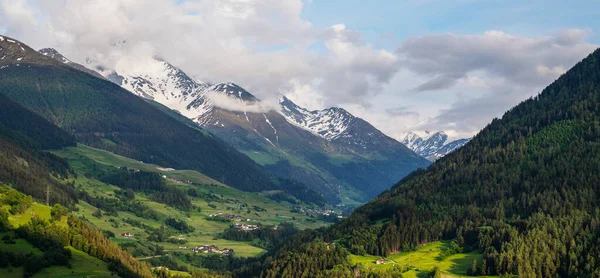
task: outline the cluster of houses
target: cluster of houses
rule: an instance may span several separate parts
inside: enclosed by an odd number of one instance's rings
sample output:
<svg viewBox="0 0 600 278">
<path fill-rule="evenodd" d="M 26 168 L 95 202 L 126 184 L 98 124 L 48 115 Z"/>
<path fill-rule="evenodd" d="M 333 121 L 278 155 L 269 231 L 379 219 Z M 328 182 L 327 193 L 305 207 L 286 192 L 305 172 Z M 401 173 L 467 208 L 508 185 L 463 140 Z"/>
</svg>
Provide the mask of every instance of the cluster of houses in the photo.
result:
<svg viewBox="0 0 600 278">
<path fill-rule="evenodd" d="M 245 231 L 259 230 L 259 226 L 251 224 L 246 225 L 246 224 L 235 223 L 234 226 L 235 228 Z"/>
<path fill-rule="evenodd" d="M 226 256 L 233 255 L 234 253 L 233 249 L 228 248 L 220 249 L 214 245 L 200 245 L 202 246 L 198 246 L 191 248 L 191 251 L 195 253 L 213 253 L 220 254 Z M 186 248 L 188 247 L 182 246 Z"/>
<path fill-rule="evenodd" d="M 317 214 L 327 216 L 334 214 L 336 215 L 340 214 L 330 209 L 320 209 L 306 208 L 299 206 L 294 208 L 296 210 L 303 213 Z"/>
<path fill-rule="evenodd" d="M 243 216 L 228 213 L 226 214 L 225 214 L 221 212 L 214 214 L 210 214 L 209 217 L 225 217 L 223 218 L 231 219 L 237 222 L 246 221 L 252 221 L 249 219 L 245 219 L 241 217 Z"/>
</svg>

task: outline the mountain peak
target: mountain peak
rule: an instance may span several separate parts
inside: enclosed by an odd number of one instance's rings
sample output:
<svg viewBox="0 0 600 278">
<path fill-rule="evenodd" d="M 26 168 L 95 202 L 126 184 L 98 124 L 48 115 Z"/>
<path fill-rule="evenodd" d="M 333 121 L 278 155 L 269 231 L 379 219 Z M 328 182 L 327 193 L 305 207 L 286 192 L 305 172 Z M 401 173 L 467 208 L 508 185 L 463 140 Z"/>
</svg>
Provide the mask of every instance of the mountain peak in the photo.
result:
<svg viewBox="0 0 600 278">
<path fill-rule="evenodd" d="M 414 150 L 423 140 L 420 136 L 413 132 L 405 132 L 398 137 L 398 141 L 400 142 L 412 150 Z"/>
<path fill-rule="evenodd" d="M 4 36 L 0 36 L 0 69 L 6 68 L 12 65 L 19 66 L 22 64 L 24 64 L 56 65 L 57 61 L 53 59 L 40 54 L 25 44 L 17 40 Z"/>
<path fill-rule="evenodd" d="M 310 111 L 297 105 L 292 101 L 283 95 L 280 94 L 279 98 L 280 108 L 280 113 L 291 123 L 330 141 L 340 136 L 356 118 L 343 108 L 333 107 L 321 110 L 316 110 Z"/>
<path fill-rule="evenodd" d="M 254 102 L 259 100 L 256 97 L 243 88 L 236 84 L 231 82 L 223 82 L 210 86 L 207 90 L 213 92 L 222 93 L 227 96 L 245 101 Z"/>
<path fill-rule="evenodd" d="M 443 131 L 438 131 L 434 133 L 430 133 L 428 139 L 436 138 L 434 139 L 443 139 L 444 141 L 448 139 L 448 135 Z"/>
<path fill-rule="evenodd" d="M 88 68 L 80 64 L 74 62 L 67 58 L 55 49 L 53 48 L 44 48 L 37 51 L 41 54 L 45 56 L 53 59 L 61 63 L 69 66 L 73 68 L 92 75 L 99 78 L 104 79 L 106 78 L 94 70 Z"/>
<path fill-rule="evenodd" d="M 46 56 L 53 58 L 58 61 L 64 63 L 68 64 L 73 62 L 71 61 L 58 52 L 56 49 L 52 48 L 42 48 L 44 49 L 40 49 L 38 52 Z"/>
<path fill-rule="evenodd" d="M 442 131 L 425 131 L 425 136 L 420 136 L 414 132 L 404 132 L 397 140 L 418 154 L 432 161 L 433 161 L 461 147 L 471 139 L 459 139 L 450 141 L 446 132 Z"/>
</svg>

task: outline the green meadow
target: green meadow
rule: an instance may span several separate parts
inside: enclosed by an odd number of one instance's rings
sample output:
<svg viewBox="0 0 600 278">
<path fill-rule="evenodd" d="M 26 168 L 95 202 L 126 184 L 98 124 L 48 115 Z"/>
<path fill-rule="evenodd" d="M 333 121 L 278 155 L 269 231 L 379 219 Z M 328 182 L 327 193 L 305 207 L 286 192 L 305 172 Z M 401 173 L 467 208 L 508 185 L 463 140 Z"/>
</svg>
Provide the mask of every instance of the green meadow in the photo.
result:
<svg viewBox="0 0 600 278">
<path fill-rule="evenodd" d="M 376 264 L 376 261 L 382 257 L 366 255 L 366 256 L 351 255 L 350 258 L 353 264 L 361 264 L 365 267 L 375 271 L 388 269 L 395 265 L 406 266 L 410 269 L 408 272 L 403 273 L 403 277 L 428 277 L 427 274 L 437 266 L 446 277 L 463 277 L 468 276 L 467 272 L 472 266 L 474 260 L 482 261 L 482 254 L 477 252 L 464 253 L 460 253 L 452 255 L 440 260 L 440 254 L 451 245 L 449 241 L 439 241 L 424 245 L 416 251 L 408 252 L 403 252 L 384 258 L 385 264 Z"/>
<path fill-rule="evenodd" d="M 101 278 L 108 277 L 114 277 L 108 269 L 107 263 L 91 256 L 81 251 L 68 247 L 71 251 L 72 256 L 70 260 L 71 266 L 70 268 L 63 266 L 51 266 L 43 269 L 33 276 L 35 278 L 64 278 L 87 277 Z M 37 203 L 34 203 L 22 213 L 8 216 L 9 224 L 15 228 L 27 224 L 35 215 L 45 220 L 50 220 L 50 215 L 51 207 Z M 26 239 L 14 239 L 14 244 L 7 244 L 3 241 L 0 241 L 0 250 L 21 254 L 27 254 L 32 253 L 38 255 L 44 254 L 40 250 L 30 244 Z M 0 277 L 12 278 L 23 277 L 23 271 L 22 267 L 16 268 L 11 267 L 7 268 L 0 268 Z M 7 235 L 14 238 L 14 232 L 0 233 L 0 237 Z M 66 217 L 61 220 L 66 226 Z M 2 209 L 8 209 L 10 206 L 3 206 Z"/>
<path fill-rule="evenodd" d="M 118 217 L 105 215 L 99 218 L 92 215 L 98 209 L 83 201 L 76 205 L 77 209 L 73 214 L 86 219 L 100 229 L 112 232 L 117 236 L 111 240 L 121 242 L 145 240 L 148 235 L 144 229 L 127 224 L 124 219 L 132 219 L 154 228 L 160 228 L 164 223 L 164 219 L 171 217 L 182 219 L 196 229 L 193 233 L 177 235 L 188 241 L 185 246 L 191 247 L 204 244 L 213 244 L 221 248 L 230 248 L 234 249 L 236 256 L 247 257 L 259 256 L 267 251 L 253 246 L 248 242 L 233 241 L 215 238 L 232 224 L 227 222 L 211 221 L 209 215 L 219 213 L 230 213 L 239 215 L 244 219 L 250 219 L 249 224 L 276 225 L 282 222 L 291 222 L 300 229 L 321 227 L 328 224 L 304 213 L 291 213 L 293 205 L 286 202 L 277 203 L 260 193 L 243 192 L 214 180 L 196 171 L 166 169 L 160 166 L 145 163 L 79 144 L 77 147 L 71 147 L 53 152 L 57 155 L 67 159 L 70 165 L 78 172 L 78 176 L 72 179 L 78 189 L 84 190 L 94 197 L 114 198 L 115 192 L 119 188 L 94 179 L 85 177 L 82 173 L 94 163 L 115 167 L 124 167 L 158 173 L 165 176 L 168 184 L 173 185 L 182 190 L 193 188 L 198 192 L 199 197 L 188 196 L 194 206 L 201 209 L 184 212 L 164 204 L 153 201 L 144 192 L 136 192 L 135 199 L 141 202 L 159 215 L 160 220 L 141 218 L 128 211 L 118 211 Z M 165 252 L 182 251 L 179 244 L 162 242 L 157 244 L 164 248 Z M 125 232 L 130 232 L 134 234 L 134 238 L 124 238 L 119 235 Z"/>
</svg>

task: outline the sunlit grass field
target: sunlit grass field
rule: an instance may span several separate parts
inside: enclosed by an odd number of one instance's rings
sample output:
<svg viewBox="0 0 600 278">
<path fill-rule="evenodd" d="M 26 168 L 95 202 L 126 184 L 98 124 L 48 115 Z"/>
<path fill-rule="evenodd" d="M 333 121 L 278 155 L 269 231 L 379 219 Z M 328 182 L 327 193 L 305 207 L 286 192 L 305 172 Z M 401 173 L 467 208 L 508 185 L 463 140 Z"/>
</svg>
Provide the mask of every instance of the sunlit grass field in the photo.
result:
<svg viewBox="0 0 600 278">
<path fill-rule="evenodd" d="M 74 214 L 85 218 L 100 229 L 110 231 L 117 235 L 113 240 L 119 242 L 137 240 L 144 240 L 149 235 L 142 229 L 131 225 L 122 221 L 127 218 L 133 219 L 154 228 L 159 228 L 167 217 L 182 219 L 195 228 L 194 233 L 177 235 L 189 241 L 184 245 L 191 247 L 204 244 L 214 244 L 221 248 L 230 248 L 234 249 L 236 256 L 247 257 L 259 256 L 267 251 L 253 246 L 248 242 L 242 242 L 219 239 L 214 238 L 229 227 L 230 223 L 209 220 L 209 215 L 221 212 L 239 215 L 245 219 L 250 219 L 252 224 L 277 225 L 282 222 L 291 222 L 300 229 L 311 228 L 317 228 L 328 224 L 302 213 L 290 213 L 293 205 L 284 202 L 278 203 L 258 193 L 243 192 L 214 180 L 196 171 L 186 170 L 166 170 L 160 166 L 144 163 L 80 144 L 76 146 L 53 152 L 68 160 L 70 165 L 80 174 L 72 180 L 77 188 L 84 190 L 94 197 L 104 197 L 113 198 L 118 187 L 104 183 L 94 179 L 85 177 L 82 173 L 94 162 L 114 167 L 125 167 L 158 173 L 167 177 L 167 183 L 183 190 L 193 188 L 200 194 L 213 196 L 209 199 L 189 196 L 192 204 L 201 210 L 192 210 L 186 213 L 161 203 L 150 200 L 150 196 L 138 191 L 134 197 L 159 214 L 161 220 L 147 219 L 139 217 L 130 212 L 119 211 L 117 217 L 105 216 L 97 218 L 92 215 L 97 209 L 89 204 L 80 201 Z M 158 242 L 167 252 L 180 251 L 179 244 Z M 124 232 L 130 232 L 134 234 L 134 238 L 126 238 L 118 236 Z M 257 206 L 261 211 L 255 210 Z"/>
<path fill-rule="evenodd" d="M 364 267 L 376 270 L 384 270 L 390 268 L 396 264 L 403 266 L 407 266 L 411 270 L 403 274 L 403 277 L 424 277 L 437 266 L 443 274 L 449 277 L 463 277 L 467 276 L 467 272 L 472 266 L 475 259 L 481 262 L 482 258 L 481 254 L 477 252 L 463 253 L 455 254 L 440 261 L 440 254 L 451 245 L 449 241 L 440 241 L 427 244 L 415 251 L 409 252 L 403 252 L 384 258 L 385 264 L 376 265 L 376 261 L 381 257 L 367 255 L 363 256 L 351 255 L 350 257 L 353 264 L 361 263 Z"/>
</svg>

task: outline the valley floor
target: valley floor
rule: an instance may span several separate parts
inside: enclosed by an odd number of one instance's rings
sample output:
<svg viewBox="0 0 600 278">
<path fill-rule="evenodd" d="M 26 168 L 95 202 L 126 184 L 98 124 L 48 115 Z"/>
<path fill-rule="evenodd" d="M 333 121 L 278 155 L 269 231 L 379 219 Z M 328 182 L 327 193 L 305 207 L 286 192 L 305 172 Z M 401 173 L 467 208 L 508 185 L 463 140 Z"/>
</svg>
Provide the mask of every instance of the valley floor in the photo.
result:
<svg viewBox="0 0 600 278">
<path fill-rule="evenodd" d="M 236 221 L 215 221 L 210 215 L 220 213 L 238 215 L 242 218 L 241 224 L 271 226 L 275 227 L 284 222 L 289 222 L 299 229 L 316 228 L 328 225 L 328 223 L 321 220 L 315 215 L 294 211 L 294 205 L 286 202 L 276 202 L 259 193 L 243 192 L 212 179 L 196 171 L 169 169 L 120 156 L 101 150 L 81 145 L 60 150 L 53 152 L 59 156 L 65 158 L 76 171 L 78 175 L 70 180 L 79 189 L 96 198 L 117 199 L 116 193 L 120 188 L 97 180 L 84 173 L 92 167 L 91 163 L 97 163 L 105 166 L 126 168 L 161 174 L 166 180 L 168 185 L 173 186 L 185 192 L 193 188 L 199 196 L 188 196 L 195 209 L 183 211 L 152 200 L 150 195 L 143 192 L 135 192 L 135 200 L 140 202 L 159 215 L 157 219 L 136 216 L 134 212 L 118 210 L 118 216 L 105 215 L 94 215 L 99 209 L 80 199 L 73 214 L 88 221 L 102 230 L 114 233 L 113 241 L 120 243 L 134 243 L 155 244 L 164 249 L 164 256 L 169 256 L 192 270 L 199 270 L 184 259 L 186 254 L 192 254 L 190 248 L 203 245 L 216 245 L 219 249 L 228 248 L 233 249 L 236 257 L 256 257 L 266 253 L 265 249 L 254 246 L 251 241 L 236 241 L 219 238 L 219 234 L 229 228 Z M 157 242 L 146 241 L 149 235 L 147 227 L 159 230 L 164 224 L 164 220 L 170 217 L 184 220 L 195 230 L 190 233 L 182 233 L 174 236 L 186 241 L 185 243 Z M 149 255 L 135 255 L 139 258 L 153 257 Z M 16 220 L 25 223 L 29 220 L 24 215 L 24 219 Z M 122 236 L 121 234 L 130 232 L 134 236 Z M 133 226 L 132 221 L 138 223 Z"/>
</svg>

